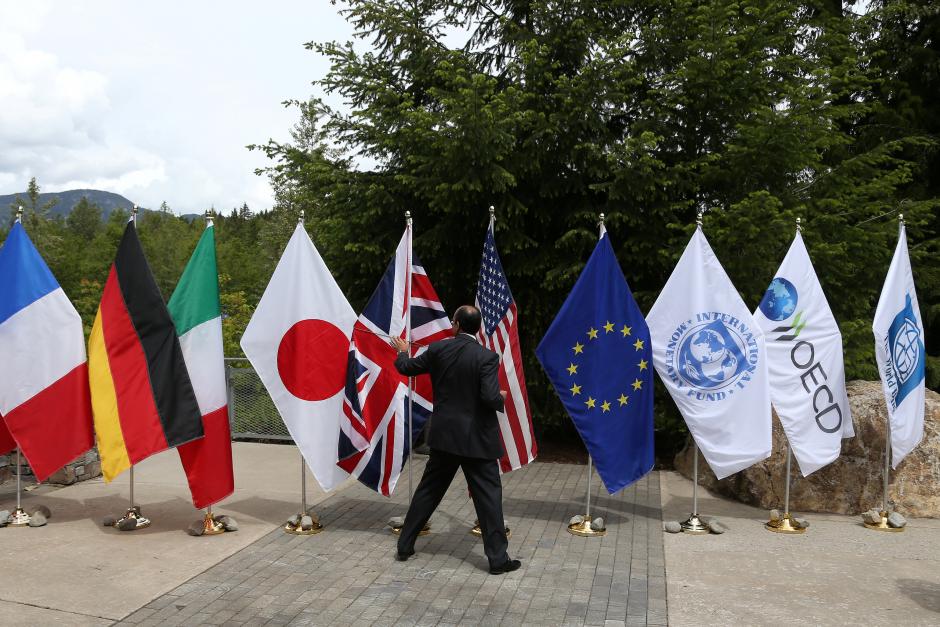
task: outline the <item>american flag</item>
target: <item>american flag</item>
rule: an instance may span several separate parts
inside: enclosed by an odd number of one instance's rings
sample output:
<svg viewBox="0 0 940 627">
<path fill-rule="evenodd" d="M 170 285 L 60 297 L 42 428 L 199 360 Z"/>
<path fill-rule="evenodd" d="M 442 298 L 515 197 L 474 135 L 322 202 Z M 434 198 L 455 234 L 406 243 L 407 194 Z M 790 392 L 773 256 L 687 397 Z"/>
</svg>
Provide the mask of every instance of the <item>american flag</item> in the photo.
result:
<svg viewBox="0 0 940 627">
<path fill-rule="evenodd" d="M 476 305 L 481 311 L 483 323 L 478 336 L 483 345 L 499 354 L 501 358 L 499 373 L 500 389 L 508 391 L 504 412 L 497 413 L 502 438 L 506 453 L 500 460 L 500 467 L 503 473 L 520 468 L 535 459 L 537 451 L 525 383 L 518 332 L 518 312 L 507 281 L 495 243 L 494 232 L 494 221 L 492 217 L 485 238 L 476 298 Z"/>
<path fill-rule="evenodd" d="M 387 343 L 390 336 L 408 339 L 409 321 L 413 356 L 424 350 L 430 343 L 451 336 L 452 328 L 444 309 L 420 262 L 411 253 L 411 228 L 408 227 L 387 270 L 354 327 L 347 365 L 347 377 L 338 446 L 338 465 L 365 485 L 386 496 L 391 496 L 415 438 L 425 425 L 432 410 L 431 378 L 425 374 L 414 379 L 411 438 L 406 438 L 409 392 L 408 378 L 399 374 L 393 366 L 397 352 Z"/>
</svg>

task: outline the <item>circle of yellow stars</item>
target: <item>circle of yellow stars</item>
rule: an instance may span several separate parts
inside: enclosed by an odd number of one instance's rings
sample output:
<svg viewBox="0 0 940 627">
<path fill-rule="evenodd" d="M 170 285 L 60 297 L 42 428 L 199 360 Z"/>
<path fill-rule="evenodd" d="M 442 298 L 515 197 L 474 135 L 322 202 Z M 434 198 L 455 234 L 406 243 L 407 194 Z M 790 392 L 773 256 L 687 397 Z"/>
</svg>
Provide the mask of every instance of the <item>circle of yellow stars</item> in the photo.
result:
<svg viewBox="0 0 940 627">
<path fill-rule="evenodd" d="M 619 329 L 615 330 L 616 325 L 607 319 L 604 325 L 600 325 L 600 329 L 592 327 L 586 332 L 587 338 L 587 343 L 598 339 L 601 329 L 606 334 L 618 332 L 625 338 L 632 336 L 632 327 L 625 324 Z M 599 399 L 588 396 L 588 398 L 582 401 L 588 409 L 600 408 L 602 413 L 606 413 L 610 411 L 613 403 L 605 399 L 598 404 Z M 582 355 L 586 345 L 577 340 L 572 349 L 574 355 Z M 630 397 L 623 391 L 620 396 L 614 399 L 621 407 L 627 405 Z M 573 397 L 582 395 L 582 386 L 574 382 L 569 390 Z M 632 383 L 629 392 L 642 390 L 643 381 L 636 377 Z M 569 375 L 574 376 L 578 374 L 578 365 L 572 361 L 567 368 Z M 633 345 L 635 351 L 643 350 L 645 343 L 642 339 L 637 338 Z M 647 370 L 648 362 L 641 358 L 637 365 L 640 371 Z"/>
</svg>

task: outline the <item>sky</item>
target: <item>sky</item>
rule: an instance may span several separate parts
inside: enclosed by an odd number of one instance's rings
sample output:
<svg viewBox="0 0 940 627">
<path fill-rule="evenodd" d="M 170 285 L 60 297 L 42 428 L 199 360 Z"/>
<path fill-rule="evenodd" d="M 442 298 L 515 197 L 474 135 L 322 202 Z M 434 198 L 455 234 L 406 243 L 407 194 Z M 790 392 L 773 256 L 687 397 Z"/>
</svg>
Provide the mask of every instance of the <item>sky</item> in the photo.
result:
<svg viewBox="0 0 940 627">
<path fill-rule="evenodd" d="M 274 196 L 266 178 L 253 171 L 270 163 L 261 152 L 249 152 L 244 146 L 273 139 L 285 142 L 298 118 L 296 110 L 282 107 L 281 101 L 320 95 L 311 83 L 328 71 L 327 61 L 302 46 L 307 41 L 351 40 L 351 29 L 328 0 L 203 0 L 148 2 L 105 0 L 0 0 L 0 194 L 21 193 L 34 175 L 44 192 L 90 187 L 119 193 L 144 207 L 155 208 L 165 201 L 177 213 L 197 213 L 212 207 L 223 212 L 247 202 L 254 211 L 270 208 Z"/>
</svg>

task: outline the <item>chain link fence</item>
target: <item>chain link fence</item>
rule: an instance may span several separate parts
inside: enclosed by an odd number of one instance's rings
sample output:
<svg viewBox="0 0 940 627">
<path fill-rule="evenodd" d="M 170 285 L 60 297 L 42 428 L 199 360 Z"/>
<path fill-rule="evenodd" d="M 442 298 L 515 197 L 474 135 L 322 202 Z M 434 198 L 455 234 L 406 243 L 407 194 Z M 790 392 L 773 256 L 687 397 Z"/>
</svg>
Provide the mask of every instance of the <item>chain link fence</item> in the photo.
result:
<svg viewBox="0 0 940 627">
<path fill-rule="evenodd" d="M 233 440 L 275 441 L 290 442 L 292 439 L 268 392 L 248 360 L 243 358 L 225 358 L 229 415 L 232 436 Z"/>
</svg>

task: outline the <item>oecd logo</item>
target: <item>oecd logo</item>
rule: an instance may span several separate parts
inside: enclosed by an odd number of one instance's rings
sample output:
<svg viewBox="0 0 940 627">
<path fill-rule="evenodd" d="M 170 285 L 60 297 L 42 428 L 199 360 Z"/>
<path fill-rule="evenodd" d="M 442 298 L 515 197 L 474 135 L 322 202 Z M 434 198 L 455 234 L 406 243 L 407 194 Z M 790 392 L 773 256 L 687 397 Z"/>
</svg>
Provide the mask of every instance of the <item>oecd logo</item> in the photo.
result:
<svg viewBox="0 0 940 627">
<path fill-rule="evenodd" d="M 698 313 L 694 320 L 689 320 L 679 325 L 670 338 L 666 350 L 667 376 L 679 387 L 688 387 L 687 395 L 700 400 L 721 401 L 747 385 L 759 359 L 759 350 L 753 333 L 743 322 L 732 316 L 718 312 Z"/>
<path fill-rule="evenodd" d="M 906 295 L 905 307 L 895 317 L 888 331 L 886 353 L 890 356 L 885 375 L 892 398 L 892 404 L 895 409 L 902 403 L 905 397 L 923 381 L 925 374 L 925 350 L 921 333 L 913 308 L 911 295 Z"/>
</svg>

